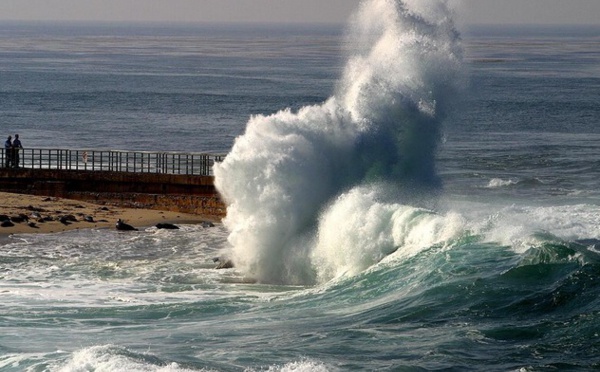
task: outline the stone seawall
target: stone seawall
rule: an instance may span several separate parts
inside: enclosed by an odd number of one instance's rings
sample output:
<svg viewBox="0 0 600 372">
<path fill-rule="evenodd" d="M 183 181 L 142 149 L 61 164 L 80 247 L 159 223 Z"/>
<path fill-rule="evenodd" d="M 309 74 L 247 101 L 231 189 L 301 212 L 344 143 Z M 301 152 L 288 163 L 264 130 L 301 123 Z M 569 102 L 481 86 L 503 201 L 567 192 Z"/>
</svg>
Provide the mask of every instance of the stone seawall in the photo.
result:
<svg viewBox="0 0 600 372">
<path fill-rule="evenodd" d="M 215 189 L 212 176 L 195 176 L 166 174 L 68 170 L 36 169 L 12 169 L 0 168 L 0 191 L 28 194 L 50 196 L 132 208 L 142 208 L 184 212 L 205 215 L 220 218 L 225 217 L 226 207 Z"/>
</svg>

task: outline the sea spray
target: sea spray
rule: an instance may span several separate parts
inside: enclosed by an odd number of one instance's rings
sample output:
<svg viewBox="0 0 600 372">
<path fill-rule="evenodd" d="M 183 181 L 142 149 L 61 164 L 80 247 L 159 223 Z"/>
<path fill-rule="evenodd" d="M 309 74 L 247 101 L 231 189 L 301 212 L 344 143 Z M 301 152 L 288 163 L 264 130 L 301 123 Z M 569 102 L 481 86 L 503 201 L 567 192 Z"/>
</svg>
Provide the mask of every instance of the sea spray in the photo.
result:
<svg viewBox="0 0 600 372">
<path fill-rule="evenodd" d="M 231 254 L 238 268 L 261 282 L 309 284 L 337 275 L 336 263 L 326 258 L 341 255 L 343 251 L 323 253 L 321 249 L 341 249 L 318 240 L 346 230 L 343 219 L 336 219 L 336 224 L 326 223 L 337 203 L 355 199 L 364 208 L 347 208 L 362 218 L 388 218 L 380 225 L 393 224 L 394 212 L 384 213 L 385 217 L 362 214 L 370 209 L 365 200 L 382 204 L 379 209 L 388 211 L 415 203 L 414 196 L 433 193 L 441 186 L 435 171 L 434 157 L 441 130 L 441 122 L 454 94 L 461 66 L 460 39 L 454 28 L 450 11 L 444 1 L 423 1 L 409 6 L 407 2 L 388 0 L 371 0 L 362 3 L 353 20 L 348 35 L 348 61 L 333 96 L 322 104 L 305 107 L 296 112 L 287 109 L 269 116 L 256 116 L 251 118 L 243 135 L 237 138 L 225 161 L 215 167 L 216 185 L 228 205 L 227 216 L 223 221 L 230 232 Z M 381 245 L 372 260 L 354 260 L 350 272 L 363 270 L 382 256 L 402 247 L 395 243 Z M 373 229 L 357 240 L 347 240 L 345 244 L 359 244 L 351 250 L 360 251 L 364 242 L 371 242 L 382 232 Z M 344 198 L 358 191 L 372 196 L 368 198 Z M 357 221 L 354 214 L 348 221 Z"/>
<path fill-rule="evenodd" d="M 370 186 L 356 187 L 349 192 L 339 196 L 321 216 L 318 230 L 319 234 L 316 245 L 313 249 L 311 258 L 317 272 L 319 283 L 344 276 L 355 275 L 390 255 L 397 260 L 413 256 L 425 248 L 438 244 L 446 244 L 466 231 L 467 222 L 457 213 L 438 214 L 427 209 L 388 202 L 379 201 L 380 189 Z"/>
</svg>

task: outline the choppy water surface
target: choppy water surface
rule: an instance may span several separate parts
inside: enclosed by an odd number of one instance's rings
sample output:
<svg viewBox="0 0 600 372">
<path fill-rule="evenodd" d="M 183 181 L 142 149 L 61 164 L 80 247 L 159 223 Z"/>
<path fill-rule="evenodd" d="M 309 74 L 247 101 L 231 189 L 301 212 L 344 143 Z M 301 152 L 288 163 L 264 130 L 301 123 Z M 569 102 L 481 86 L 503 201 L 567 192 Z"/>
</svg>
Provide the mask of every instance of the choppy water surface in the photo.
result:
<svg viewBox="0 0 600 372">
<path fill-rule="evenodd" d="M 0 242 L 0 371 L 204 371 L 487 370 L 495 371 L 596 370 L 600 367 L 599 251 L 600 247 L 599 158 L 598 151 L 600 36 L 598 29 L 470 29 L 457 38 L 442 6 L 417 18 L 393 2 L 365 1 L 346 38 L 341 28 L 209 27 L 38 25 L 0 24 L 0 114 L 5 132 L 19 133 L 25 146 L 229 152 L 216 179 L 232 207 L 225 223 L 212 228 L 186 226 L 174 232 L 149 228 L 130 234 L 108 230 L 76 231 L 58 234 L 12 236 Z M 236 269 L 214 270 L 214 257 L 234 257 Z"/>
</svg>

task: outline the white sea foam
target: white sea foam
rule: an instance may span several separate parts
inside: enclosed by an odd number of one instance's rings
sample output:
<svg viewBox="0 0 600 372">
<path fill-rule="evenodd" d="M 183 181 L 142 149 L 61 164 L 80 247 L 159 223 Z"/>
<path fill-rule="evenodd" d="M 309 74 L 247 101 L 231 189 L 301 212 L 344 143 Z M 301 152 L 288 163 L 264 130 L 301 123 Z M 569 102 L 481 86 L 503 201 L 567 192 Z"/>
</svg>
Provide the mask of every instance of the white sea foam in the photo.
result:
<svg viewBox="0 0 600 372">
<path fill-rule="evenodd" d="M 505 207 L 490 215 L 485 226 L 481 226 L 481 233 L 489 240 L 513 247 L 518 252 L 523 252 L 539 243 L 537 233 L 550 233 L 557 239 L 572 241 L 580 239 L 595 238 L 600 236 L 600 208 L 592 205 L 582 204 L 581 205 L 549 206 L 511 206 Z"/>
<path fill-rule="evenodd" d="M 157 358 L 150 354 L 141 354 L 132 352 L 124 348 L 113 345 L 102 345 L 89 347 L 75 351 L 65 362 L 56 362 L 51 370 L 61 372 L 105 371 L 118 372 L 116 371 L 131 372 L 142 371 L 146 372 L 150 371 L 157 372 L 187 372 L 192 370 L 184 367 L 176 363 L 161 363 Z M 337 371 L 339 369 L 315 360 L 303 359 L 303 360 L 291 362 L 283 365 L 275 365 L 270 367 L 265 371 L 278 372 L 318 372 Z M 29 356 L 6 358 L 6 363 L 24 359 Z M 192 371 L 214 371 L 211 369 L 195 369 Z M 250 368 L 245 371 L 251 372 L 256 370 Z M 0 367 L 3 361 L 0 358 Z"/>
<path fill-rule="evenodd" d="M 320 362 L 312 360 L 301 360 L 303 361 L 293 362 L 289 363 L 282 366 L 273 366 L 268 369 L 267 372 L 320 372 L 337 371 L 340 369 L 328 366 Z M 251 372 L 254 370 L 247 370 L 247 372 Z"/>
<path fill-rule="evenodd" d="M 387 0 L 364 1 L 353 20 L 349 37 L 348 61 L 334 95 L 322 104 L 305 107 L 296 112 L 284 110 L 269 116 L 255 116 L 249 121 L 244 135 L 239 137 L 225 161 L 215 167 L 216 185 L 228 204 L 227 218 L 223 221 L 230 231 L 229 242 L 233 245 L 232 255 L 238 268 L 262 282 L 307 284 L 327 276 L 315 268 L 337 266 L 336 262 L 322 262 L 350 250 L 377 257 L 391 251 L 393 245 L 369 248 L 382 232 L 376 227 L 394 224 L 394 213 L 405 213 L 414 195 L 436 190 L 439 181 L 435 171 L 434 156 L 440 133 L 441 121 L 460 80 L 461 52 L 459 37 L 453 26 L 451 12 L 444 1 L 407 2 Z M 331 240 L 336 233 L 351 230 L 358 218 L 371 228 L 358 239 L 339 237 L 352 246 L 336 247 L 319 239 Z M 337 202 L 352 203 L 355 187 L 379 195 L 372 198 L 373 206 L 364 206 L 365 199 L 357 198 L 358 206 L 335 206 Z M 367 216 L 330 217 L 345 209 L 353 213 L 372 212 Z M 349 271 L 359 270 L 367 260 L 359 260 L 344 265 L 358 265 Z M 322 253 L 323 249 L 343 249 L 339 252 Z M 399 242 L 411 239 L 400 236 Z"/>
<path fill-rule="evenodd" d="M 476 235 L 480 240 L 512 248 L 517 253 L 523 253 L 533 246 L 552 240 L 567 242 L 585 239 L 595 239 L 600 236 L 600 207 L 592 204 L 557 205 L 522 205 L 514 204 L 506 205 L 505 200 L 498 203 L 488 202 L 467 202 L 463 200 L 452 202 L 445 200 L 443 208 L 459 215 L 464 224 L 464 234 Z"/>
<path fill-rule="evenodd" d="M 490 180 L 487 186 L 487 188 L 499 188 L 513 185 L 517 183 L 516 181 L 509 179 L 510 180 L 505 180 L 497 178 L 495 178 Z"/>
<path fill-rule="evenodd" d="M 163 365 L 150 364 L 149 360 L 154 360 L 153 356 L 149 355 L 134 354 L 123 348 L 111 345 L 104 345 L 90 347 L 76 351 L 67 362 L 55 369 L 58 372 L 70 372 L 101 371 L 146 372 L 150 371 L 159 372 L 183 372 L 192 371 L 175 363 L 171 363 Z"/>
<path fill-rule="evenodd" d="M 181 225 L 177 233 L 153 228 L 131 234 L 124 234 L 111 230 L 83 230 L 52 234 L 14 235 L 2 247 L 2 257 L 13 265 L 0 273 L 0 291 L 3 295 L 3 304 L 7 306 L 33 308 L 41 307 L 48 308 L 65 306 L 82 307 L 90 306 L 107 307 L 123 304 L 149 304 L 171 302 L 195 302 L 210 298 L 207 294 L 208 288 L 225 280 L 233 280 L 227 270 L 214 270 L 213 258 L 219 256 L 221 248 L 226 244 L 227 232 L 221 224 L 207 230 L 198 225 Z"/>
<path fill-rule="evenodd" d="M 345 275 L 355 275 L 393 253 L 396 258 L 409 257 L 432 245 L 446 242 L 457 237 L 465 231 L 465 222 L 459 214 L 451 213 L 441 215 L 426 209 L 404 205 L 378 201 L 378 193 L 372 188 L 357 188 L 338 197 L 323 214 L 320 221 L 317 242 L 311 256 L 319 281 L 323 282 Z"/>
</svg>

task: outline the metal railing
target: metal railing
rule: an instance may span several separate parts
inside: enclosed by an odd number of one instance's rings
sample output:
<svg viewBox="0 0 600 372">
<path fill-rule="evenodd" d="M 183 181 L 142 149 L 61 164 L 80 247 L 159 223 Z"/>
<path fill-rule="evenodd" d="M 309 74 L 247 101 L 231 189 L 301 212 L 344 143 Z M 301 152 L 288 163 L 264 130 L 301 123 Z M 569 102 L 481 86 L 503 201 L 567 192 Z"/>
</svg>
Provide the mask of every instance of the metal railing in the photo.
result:
<svg viewBox="0 0 600 372">
<path fill-rule="evenodd" d="M 42 169 L 127 172 L 142 173 L 156 173 L 207 176 L 213 174 L 213 165 L 223 160 L 225 155 L 197 153 L 131 151 L 109 150 L 79 150 L 63 149 L 29 148 L 21 149 L 17 152 L 2 148 L 0 154 L 0 167 Z"/>
</svg>

